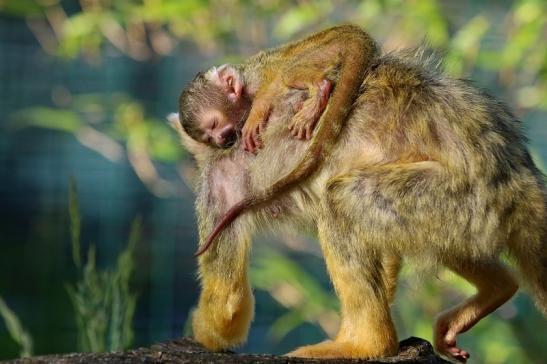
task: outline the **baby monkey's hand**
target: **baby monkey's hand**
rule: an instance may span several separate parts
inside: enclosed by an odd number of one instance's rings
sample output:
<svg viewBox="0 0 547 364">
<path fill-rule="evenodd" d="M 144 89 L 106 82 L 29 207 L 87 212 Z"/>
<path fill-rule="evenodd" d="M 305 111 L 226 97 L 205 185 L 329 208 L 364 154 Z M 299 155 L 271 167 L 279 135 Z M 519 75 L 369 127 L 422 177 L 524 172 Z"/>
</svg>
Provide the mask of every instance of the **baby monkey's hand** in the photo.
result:
<svg viewBox="0 0 547 364">
<path fill-rule="evenodd" d="M 292 135 L 301 140 L 309 140 L 317 122 L 325 109 L 329 99 L 332 87 L 331 80 L 323 79 L 319 84 L 317 88 L 310 90 L 310 97 L 302 103 L 301 109 L 293 117 L 289 125 L 289 129 Z"/>
<path fill-rule="evenodd" d="M 292 135 L 301 140 L 307 140 L 311 139 L 312 133 L 318 121 L 325 109 L 331 94 L 332 84 L 330 80 L 323 79 L 318 83 L 316 83 L 314 87 L 310 87 L 304 84 L 300 85 L 299 83 L 293 84 L 291 88 L 298 90 L 308 90 L 309 97 L 303 101 L 294 106 L 294 110 L 295 114 L 292 118 L 289 124 L 289 129 Z M 244 150 L 254 153 L 264 146 L 260 135 L 266 130 L 273 106 L 265 100 L 269 99 L 264 97 L 253 103 L 253 108 L 242 129 L 242 145 Z"/>
<path fill-rule="evenodd" d="M 271 105 L 264 102 L 259 105 L 253 105 L 252 113 L 247 119 L 242 129 L 242 143 L 244 150 L 252 153 L 256 153 L 258 149 L 262 148 L 263 144 L 260 135 L 266 128 L 271 111 Z"/>
</svg>

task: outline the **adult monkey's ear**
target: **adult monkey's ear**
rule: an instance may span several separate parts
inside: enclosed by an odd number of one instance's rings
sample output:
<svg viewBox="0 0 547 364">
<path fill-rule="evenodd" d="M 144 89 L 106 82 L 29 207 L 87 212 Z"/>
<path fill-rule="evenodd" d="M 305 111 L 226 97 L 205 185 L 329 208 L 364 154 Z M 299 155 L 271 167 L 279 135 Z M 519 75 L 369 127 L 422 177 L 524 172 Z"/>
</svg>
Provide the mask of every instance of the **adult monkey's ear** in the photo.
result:
<svg viewBox="0 0 547 364">
<path fill-rule="evenodd" d="M 208 71 L 207 78 L 215 84 L 219 86 L 227 92 L 227 96 L 232 102 L 236 102 L 240 99 L 243 92 L 244 82 L 242 75 L 238 71 L 233 65 L 225 64 L 218 67 L 214 67 Z"/>
<path fill-rule="evenodd" d="M 168 123 L 171 127 L 176 130 L 179 135 L 181 139 L 181 142 L 185 149 L 193 155 L 197 162 L 198 168 L 202 169 L 201 168 L 204 162 L 209 156 L 211 152 L 211 147 L 203 143 L 198 142 L 188 135 L 182 126 L 180 122 L 179 115 L 178 113 L 172 113 L 167 116 Z"/>
</svg>

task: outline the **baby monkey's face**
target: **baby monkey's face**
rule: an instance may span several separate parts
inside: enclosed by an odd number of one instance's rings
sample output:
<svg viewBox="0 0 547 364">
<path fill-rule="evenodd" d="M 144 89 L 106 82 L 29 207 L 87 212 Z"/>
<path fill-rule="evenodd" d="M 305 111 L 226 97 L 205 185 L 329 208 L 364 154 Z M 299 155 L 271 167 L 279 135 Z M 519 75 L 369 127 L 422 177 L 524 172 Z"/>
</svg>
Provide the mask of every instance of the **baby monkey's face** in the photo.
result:
<svg viewBox="0 0 547 364">
<path fill-rule="evenodd" d="M 251 102 L 248 96 L 245 92 L 243 76 L 233 67 L 229 65 L 224 65 L 219 67 L 213 67 L 206 75 L 209 85 L 211 97 L 209 99 L 207 104 L 203 104 L 200 112 L 197 116 L 199 129 L 202 131 L 201 140 L 203 142 L 221 148 L 227 148 L 233 145 L 237 140 L 251 106 Z"/>
<path fill-rule="evenodd" d="M 241 115 L 228 114 L 226 111 L 221 108 L 215 108 L 211 106 L 211 108 L 203 110 L 199 116 L 199 127 L 202 132 L 201 141 L 208 144 L 223 148 L 227 148 L 233 145 L 236 141 L 241 127 L 240 123 Z"/>
</svg>

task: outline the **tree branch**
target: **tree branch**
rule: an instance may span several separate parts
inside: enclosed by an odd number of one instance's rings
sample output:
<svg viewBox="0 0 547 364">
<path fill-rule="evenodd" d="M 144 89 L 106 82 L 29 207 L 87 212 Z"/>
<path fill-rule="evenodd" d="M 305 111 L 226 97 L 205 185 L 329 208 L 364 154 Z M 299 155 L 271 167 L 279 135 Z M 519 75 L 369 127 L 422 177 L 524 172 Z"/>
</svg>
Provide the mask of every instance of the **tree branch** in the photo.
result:
<svg viewBox="0 0 547 364">
<path fill-rule="evenodd" d="M 140 348 L 123 352 L 107 353 L 76 353 L 51 355 L 14 360 L 10 363 L 59 363 L 63 364 L 74 363 L 106 363 L 110 364 L 141 363 L 209 363 L 236 364 L 245 363 L 287 364 L 340 363 L 365 363 L 369 364 L 378 363 L 403 363 L 408 364 L 412 363 L 429 364 L 448 364 L 448 362 L 436 356 L 430 343 L 422 339 L 411 337 L 401 342 L 398 356 L 377 360 L 366 361 L 337 359 L 333 360 L 304 359 L 270 355 L 256 354 L 240 354 L 229 352 L 216 353 L 209 351 L 190 338 L 185 337 L 180 339 L 154 345 L 149 348 Z"/>
</svg>

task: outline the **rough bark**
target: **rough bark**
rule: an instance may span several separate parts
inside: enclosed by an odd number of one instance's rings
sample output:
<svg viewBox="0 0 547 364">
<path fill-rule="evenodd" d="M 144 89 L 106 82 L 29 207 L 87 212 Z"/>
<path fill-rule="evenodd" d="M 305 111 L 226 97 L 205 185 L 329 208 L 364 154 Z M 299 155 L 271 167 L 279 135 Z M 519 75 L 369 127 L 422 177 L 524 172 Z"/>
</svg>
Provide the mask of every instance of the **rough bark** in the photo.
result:
<svg viewBox="0 0 547 364">
<path fill-rule="evenodd" d="M 148 348 L 140 348 L 123 352 L 103 353 L 77 353 L 50 355 L 10 361 L 12 363 L 104 363 L 112 364 L 123 363 L 206 363 L 210 364 L 219 363 L 225 364 L 240 363 L 292 364 L 303 363 L 354 363 L 393 363 L 448 364 L 448 362 L 436 356 L 430 343 L 422 339 L 411 337 L 401 342 L 397 356 L 380 360 L 345 360 L 341 359 L 331 360 L 304 359 L 270 355 L 254 354 L 240 354 L 229 352 L 215 353 L 207 350 L 190 338 L 184 338 L 164 343 L 156 344 Z"/>
</svg>

